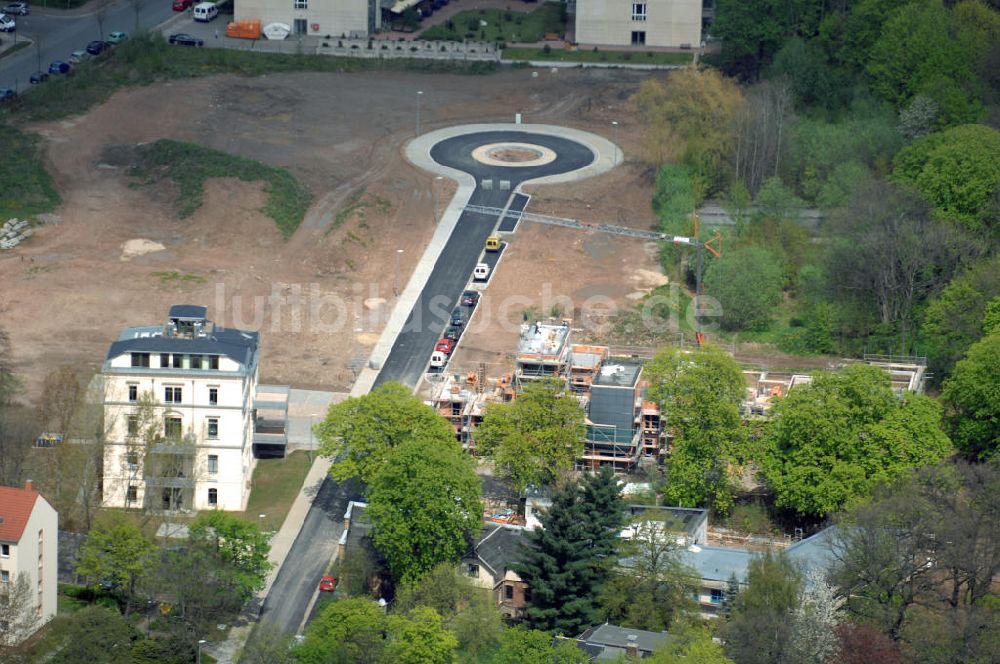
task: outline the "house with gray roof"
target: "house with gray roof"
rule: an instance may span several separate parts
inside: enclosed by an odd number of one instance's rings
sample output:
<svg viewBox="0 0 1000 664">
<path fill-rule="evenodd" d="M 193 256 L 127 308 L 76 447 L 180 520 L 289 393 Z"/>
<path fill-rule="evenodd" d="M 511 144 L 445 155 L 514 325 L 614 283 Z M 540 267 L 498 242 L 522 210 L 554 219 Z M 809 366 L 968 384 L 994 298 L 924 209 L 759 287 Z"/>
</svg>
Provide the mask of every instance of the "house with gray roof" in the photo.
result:
<svg viewBox="0 0 1000 664">
<path fill-rule="evenodd" d="M 527 585 L 512 568 L 513 564 L 520 560 L 523 549 L 527 544 L 524 528 L 505 524 L 487 524 L 482 529 L 479 536 L 460 563 L 462 572 L 471 578 L 474 585 L 492 590 L 502 614 L 509 619 L 517 619 L 523 617 L 528 592 Z"/>
<path fill-rule="evenodd" d="M 634 659 L 649 657 L 658 649 L 664 646 L 671 638 L 667 631 L 657 632 L 635 629 L 604 623 L 604 624 L 589 628 L 573 640 L 581 651 L 585 653 L 591 662 L 616 661 L 623 657 Z M 564 637 L 557 637 L 557 643 Z"/>
</svg>

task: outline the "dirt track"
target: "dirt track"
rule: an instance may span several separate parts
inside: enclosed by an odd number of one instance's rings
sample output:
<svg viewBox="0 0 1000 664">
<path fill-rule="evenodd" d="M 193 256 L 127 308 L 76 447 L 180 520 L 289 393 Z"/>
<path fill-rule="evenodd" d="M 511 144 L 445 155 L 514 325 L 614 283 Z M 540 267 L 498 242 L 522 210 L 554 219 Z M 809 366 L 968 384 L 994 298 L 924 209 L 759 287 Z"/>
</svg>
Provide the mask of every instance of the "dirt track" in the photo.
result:
<svg viewBox="0 0 1000 664">
<path fill-rule="evenodd" d="M 34 394 L 46 373 L 66 363 L 85 371 L 97 371 L 109 344 L 123 326 L 160 322 L 170 303 L 206 303 L 215 321 L 263 330 L 262 380 L 337 389 L 346 387 L 376 338 L 396 280 L 403 284 L 434 228 L 433 206 L 450 196 L 450 183 L 432 192 L 432 177 L 411 167 L 401 158 L 401 147 L 414 131 L 416 90 L 423 90 L 422 118 L 425 129 L 469 122 L 507 120 L 520 111 L 526 121 L 566 125 L 610 135 L 611 119 L 621 122 L 619 139 L 627 154 L 643 140 L 627 106 L 627 98 L 643 76 L 613 71 L 540 71 L 521 69 L 485 77 L 393 73 L 361 74 L 300 74 L 246 78 L 227 76 L 176 82 L 119 92 L 106 104 L 83 116 L 33 128 L 48 139 L 50 167 L 65 203 L 56 211 L 63 223 L 42 227 L 22 249 L 0 255 L 2 324 L 10 332 L 18 367 Z M 226 180 L 208 182 L 204 206 L 190 219 L 177 219 L 170 185 L 138 189 L 113 158 L 115 148 L 167 137 L 190 141 L 288 168 L 316 194 L 316 202 L 298 232 L 286 243 L 259 210 L 265 198 L 259 185 Z M 596 262 L 576 260 L 564 249 L 595 241 L 552 229 L 527 231 L 531 252 L 512 251 L 504 269 L 575 292 L 596 273 L 602 283 L 624 283 L 636 269 L 656 267 L 641 246 L 609 241 Z M 532 209 L 583 219 L 650 226 L 648 178 L 628 166 L 598 181 L 537 190 Z M 160 244 L 164 249 L 123 260 L 123 244 L 137 238 Z M 497 279 L 495 295 L 500 298 L 518 285 Z M 330 225 L 351 202 L 353 209 L 334 230 Z M 623 285 L 609 293 L 616 300 L 631 288 Z M 540 259 L 552 256 L 556 270 Z"/>
</svg>

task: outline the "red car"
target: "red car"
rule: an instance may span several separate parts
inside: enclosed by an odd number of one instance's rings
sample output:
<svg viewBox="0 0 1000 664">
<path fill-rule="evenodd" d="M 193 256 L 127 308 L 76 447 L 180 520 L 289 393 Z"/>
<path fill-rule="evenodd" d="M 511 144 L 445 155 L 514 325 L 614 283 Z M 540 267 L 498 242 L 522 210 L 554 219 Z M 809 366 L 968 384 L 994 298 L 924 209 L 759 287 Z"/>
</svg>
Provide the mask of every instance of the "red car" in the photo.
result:
<svg viewBox="0 0 1000 664">
<path fill-rule="evenodd" d="M 332 592 L 336 589 L 337 581 L 336 577 L 332 576 L 323 576 L 319 584 L 319 590 L 326 592 Z"/>
<path fill-rule="evenodd" d="M 193 0 L 173 0 L 172 7 L 173 11 L 185 11 L 193 5 Z"/>
<path fill-rule="evenodd" d="M 435 350 L 450 355 L 454 348 L 455 344 L 453 340 L 445 338 L 440 339 L 435 348 Z"/>
</svg>

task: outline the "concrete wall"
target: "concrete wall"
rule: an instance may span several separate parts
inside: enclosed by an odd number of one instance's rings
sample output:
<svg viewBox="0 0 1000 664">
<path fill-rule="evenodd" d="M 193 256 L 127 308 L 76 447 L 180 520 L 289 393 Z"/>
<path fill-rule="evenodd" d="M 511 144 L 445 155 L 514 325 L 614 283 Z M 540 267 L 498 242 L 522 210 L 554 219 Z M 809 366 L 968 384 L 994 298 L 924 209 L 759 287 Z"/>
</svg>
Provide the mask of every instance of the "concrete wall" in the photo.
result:
<svg viewBox="0 0 1000 664">
<path fill-rule="evenodd" d="M 686 45 L 696 48 L 701 45 L 702 0 L 645 0 L 645 20 L 633 20 L 633 0 L 577 0 L 575 17 L 576 41 L 581 44 L 627 46 L 632 44 L 632 32 L 637 31 L 645 32 L 645 46 L 676 47 Z"/>
<path fill-rule="evenodd" d="M 369 32 L 369 2 L 375 2 L 375 30 L 379 29 L 380 14 L 376 0 L 297 0 L 256 0 L 234 0 L 235 20 L 256 19 L 261 21 L 262 27 L 274 22 L 285 23 L 294 29 L 294 19 L 304 19 L 307 23 L 308 35 L 313 36 L 331 35 L 337 37 L 343 34 L 350 36 L 367 36 Z"/>
</svg>

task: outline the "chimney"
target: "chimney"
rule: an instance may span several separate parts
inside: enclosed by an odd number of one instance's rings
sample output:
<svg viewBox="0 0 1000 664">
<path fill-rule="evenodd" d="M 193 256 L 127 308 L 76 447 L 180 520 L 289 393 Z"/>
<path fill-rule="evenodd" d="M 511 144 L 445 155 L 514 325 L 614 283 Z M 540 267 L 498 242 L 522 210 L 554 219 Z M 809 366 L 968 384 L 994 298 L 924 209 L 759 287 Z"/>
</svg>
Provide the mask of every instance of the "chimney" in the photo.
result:
<svg viewBox="0 0 1000 664">
<path fill-rule="evenodd" d="M 633 634 L 627 635 L 626 656 L 630 658 L 639 658 L 639 650 L 637 640 L 637 636 Z"/>
<path fill-rule="evenodd" d="M 25 483 L 25 490 L 28 491 L 33 491 L 33 482 L 31 479 L 27 479 Z"/>
</svg>

